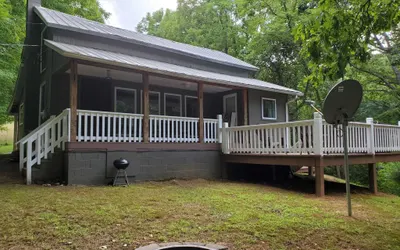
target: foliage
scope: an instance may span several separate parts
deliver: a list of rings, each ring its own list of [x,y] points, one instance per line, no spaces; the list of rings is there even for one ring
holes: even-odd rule
[[[22,47],[25,37],[25,23],[26,13],[25,0],[0,0],[0,44],[9,44],[7,45],[0,45],[0,126],[8,122],[12,121],[12,117],[8,116],[7,110],[11,100],[15,83],[17,79],[20,62]],[[98,0],[42,0],[43,6],[49,8],[84,17],[93,20],[103,22],[110,15],[105,10],[101,8]]]

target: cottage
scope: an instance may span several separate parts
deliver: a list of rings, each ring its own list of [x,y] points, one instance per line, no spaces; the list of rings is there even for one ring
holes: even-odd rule
[[[123,156],[132,163],[127,174],[138,180],[152,180],[174,178],[220,178],[222,174],[221,159],[227,162],[245,162],[258,164],[295,165],[307,164],[317,169],[317,191],[323,196],[323,167],[330,164],[326,157],[323,165],[319,160],[324,153],[341,153],[340,146],[334,137],[336,129],[325,124],[318,114],[314,120],[289,123],[287,103],[291,97],[302,96],[302,92],[252,78],[258,67],[221,52],[180,43],[110,26],[41,7],[40,0],[27,0],[27,10],[26,43],[40,46],[24,48],[19,76],[10,108],[10,113],[16,116],[21,171],[26,173],[26,180],[29,185],[36,178],[56,177],[63,178],[69,184],[105,184],[115,175],[112,161]],[[361,139],[372,125],[359,125],[353,134],[359,142],[355,147],[354,153],[374,154],[372,140]],[[388,151],[395,151],[400,145],[397,141]],[[221,158],[221,142],[225,156]],[[324,139],[328,132],[331,138]]]

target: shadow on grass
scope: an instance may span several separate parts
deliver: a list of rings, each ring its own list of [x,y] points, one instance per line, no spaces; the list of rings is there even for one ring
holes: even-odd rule
[[[267,185],[287,190],[309,194],[315,194],[315,178],[311,176],[299,174],[291,175],[291,171],[290,167],[281,166],[277,166],[275,170],[276,179],[273,179],[274,171],[272,166],[244,164],[233,164],[228,167],[228,180],[234,181],[254,183]],[[325,191],[326,195],[341,195],[346,193],[346,187],[344,181],[335,178],[331,176],[325,176]],[[369,193],[368,188],[354,185],[351,185],[351,193]]]
[[[20,184],[24,183],[19,172],[19,166],[17,162],[12,162],[11,159],[11,155],[4,154],[0,154],[0,185],[3,184]]]

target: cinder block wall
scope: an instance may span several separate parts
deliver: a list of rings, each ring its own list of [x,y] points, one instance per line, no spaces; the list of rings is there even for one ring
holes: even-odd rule
[[[126,158],[130,163],[127,172],[130,180],[142,181],[155,180],[163,180],[175,178],[188,179],[200,178],[209,179],[217,179],[221,178],[221,171],[222,173],[220,154],[219,150],[211,151],[161,151],[139,152],[67,152],[65,157],[66,161],[65,167],[67,183],[70,185],[103,185],[109,183],[116,174],[116,170],[113,165],[113,161],[120,158]]]

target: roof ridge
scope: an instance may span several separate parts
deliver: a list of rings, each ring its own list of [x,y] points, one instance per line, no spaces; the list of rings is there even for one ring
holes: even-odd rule
[[[127,32],[139,36],[155,39],[161,42],[168,42],[179,45],[189,47],[195,49],[207,50],[207,51],[224,55],[229,57],[246,65],[246,67],[255,70],[259,69],[253,65],[233,56],[221,51],[209,48],[193,45],[176,41],[169,39],[156,36],[142,33],[132,30],[122,28],[95,21],[87,19],[83,17],[73,15],[59,11],[43,7],[44,6],[35,6],[34,8],[39,10],[42,9],[53,12],[60,18],[62,18],[59,14],[68,16],[72,18],[77,18],[82,21],[92,23],[90,24],[102,25],[102,26],[118,30],[123,32]],[[113,36],[123,37],[124,38],[128,38],[120,35],[113,34]],[[205,56],[197,55],[203,58],[208,58]],[[178,51],[183,51],[176,48],[174,49]],[[136,40],[131,38],[130,40]],[[196,54],[192,53],[188,52],[191,54]],[[94,31],[97,32],[99,31]]]

